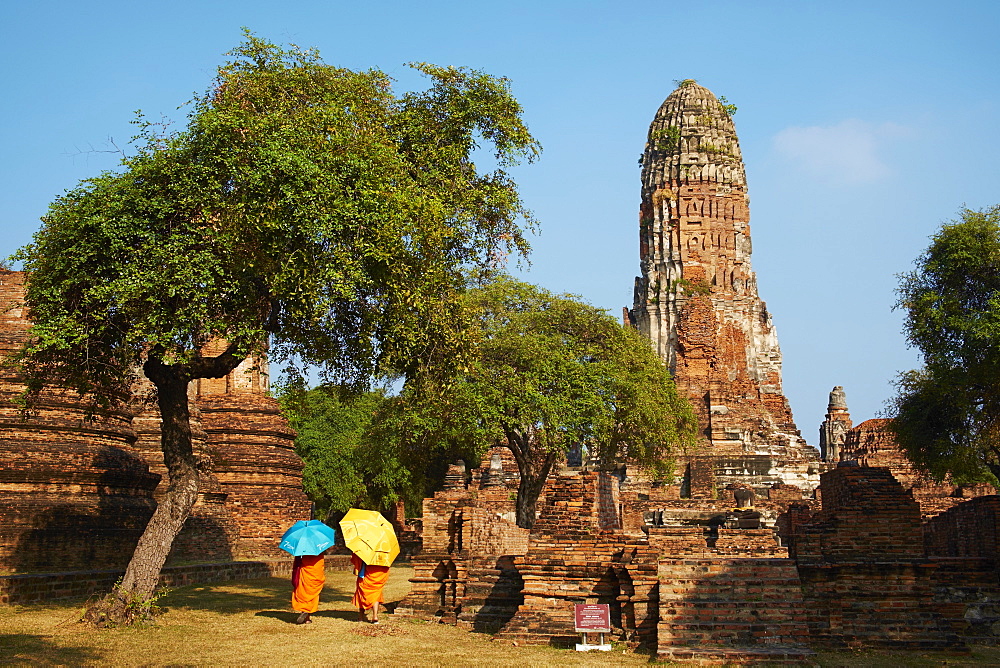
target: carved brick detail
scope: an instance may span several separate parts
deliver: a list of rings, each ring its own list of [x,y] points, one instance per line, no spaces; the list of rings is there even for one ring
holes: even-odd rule
[[[641,276],[636,279],[631,321],[646,336],[671,369],[677,383],[693,403],[702,427],[703,456],[725,457],[732,461],[750,457],[765,458],[746,467],[740,463],[717,471],[720,484],[745,481],[761,490],[774,483],[791,483],[810,490],[818,486],[819,454],[801,438],[782,390],[781,377],[782,358],[770,313],[757,294],[757,280],[750,263],[751,245],[746,177],[733,121],[711,91],[687,80],[664,101],[651,124],[643,160],[640,230]],[[749,468],[759,471],[748,476],[740,471]]]

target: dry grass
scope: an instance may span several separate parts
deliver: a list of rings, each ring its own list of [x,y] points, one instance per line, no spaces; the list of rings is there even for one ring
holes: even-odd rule
[[[156,626],[138,629],[100,630],[76,623],[81,606],[69,604],[0,608],[0,665],[53,666],[268,666],[462,666],[639,665],[649,663],[650,656],[621,651],[586,654],[546,647],[516,647],[481,634],[465,632],[451,626],[401,619],[383,613],[380,626],[357,623],[357,611],[350,606],[354,577],[346,571],[327,572],[327,584],[313,624],[298,626],[289,605],[290,585],[286,580],[272,579],[184,587],[169,594],[161,601],[165,611]],[[817,666],[967,666],[1000,665],[1000,650],[980,649],[971,657],[900,655],[885,653],[827,653],[818,656]],[[407,591],[412,570],[404,566],[395,568],[386,589],[386,601],[399,600]]]
[[[165,611],[154,627],[122,630],[97,630],[75,622],[81,608],[70,604],[0,608],[0,665],[219,666],[370,666],[393,665],[419,666],[634,665],[648,663],[648,657],[634,654],[579,653],[545,647],[514,647],[481,634],[464,632],[452,626],[401,619],[382,613],[380,626],[357,623],[357,610],[350,605],[355,577],[347,571],[328,571],[319,611],[313,615],[314,623],[300,626],[293,623],[298,614],[289,609],[290,585],[286,579],[270,579],[183,587],[167,595],[160,602]],[[408,590],[412,568],[396,567],[385,589],[386,602],[399,600]]]

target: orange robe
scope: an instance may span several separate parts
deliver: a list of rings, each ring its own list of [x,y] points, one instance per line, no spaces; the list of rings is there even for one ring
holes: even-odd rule
[[[355,592],[351,604],[360,609],[372,609],[375,604],[384,602],[382,591],[389,577],[389,567],[368,565],[363,562],[357,555],[352,555],[351,561],[354,571],[358,575]],[[365,573],[361,577],[362,568]]]
[[[297,611],[311,613],[317,612],[321,592],[325,582],[324,559],[322,555],[306,555],[295,558],[292,576],[293,591],[292,596],[292,608]]]

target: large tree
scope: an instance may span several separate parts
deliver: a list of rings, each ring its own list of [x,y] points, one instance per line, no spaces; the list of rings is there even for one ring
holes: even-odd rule
[[[453,452],[477,459],[492,445],[508,446],[518,464],[520,479],[517,500],[517,524],[530,528],[534,522],[537,499],[552,468],[572,445],[582,445],[608,469],[626,460],[649,469],[657,478],[670,474],[674,453],[693,445],[697,422],[687,401],[679,396],[667,369],[644,338],[603,311],[568,295],[557,295],[535,286],[502,276],[469,291],[464,301],[476,326],[476,354],[456,376],[441,382],[438,377],[412,376],[391,408],[399,418],[394,430],[402,444],[403,457],[426,457],[437,452]]]
[[[916,260],[916,269],[901,276],[898,306],[906,311],[904,330],[911,345],[921,352],[924,368],[902,374],[897,385],[898,393],[889,405],[890,428],[912,461],[939,478],[950,475],[959,482],[988,481],[995,484],[1000,477],[1000,205],[979,211],[962,209],[958,220],[946,223],[932,238],[931,246]]]
[[[461,362],[463,342],[455,298],[469,266],[488,266],[508,252],[527,252],[522,225],[531,221],[505,168],[539,153],[506,80],[464,69],[416,64],[432,82],[426,91],[394,96],[389,76],[377,70],[357,72],[325,64],[314,50],[284,49],[247,33],[245,42],[231,52],[206,93],[193,100],[185,129],[169,135],[140,119],[134,154],[125,158],[121,169],[92,178],[53,202],[34,241],[17,254],[29,273],[26,300],[34,324],[32,340],[19,361],[33,390],[52,383],[77,388],[99,406],[128,395],[138,369],[154,384],[161,417],[167,490],[139,542],[120,587],[110,598],[111,617],[121,619],[130,602],[149,600],[170,546],[197,498],[199,464],[192,450],[187,387],[192,378],[223,377],[245,358],[270,346],[270,355],[323,366],[340,379],[354,380],[415,367],[442,369]],[[473,162],[482,142],[491,150],[496,170],[480,172]],[[222,354],[208,356],[207,343],[222,340],[229,344]]]

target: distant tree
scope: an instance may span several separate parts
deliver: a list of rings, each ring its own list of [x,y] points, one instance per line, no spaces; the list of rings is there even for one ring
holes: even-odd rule
[[[517,498],[517,524],[530,528],[534,522],[536,503],[547,476],[571,445],[582,444],[607,468],[626,458],[662,477],[670,473],[676,451],[693,445],[697,422],[687,401],[679,396],[667,370],[646,340],[601,310],[566,295],[556,295],[532,285],[503,277],[471,290],[464,301],[478,329],[475,355],[456,377],[440,382],[437,377],[414,376],[390,406],[398,417],[397,432],[405,458],[454,451],[476,460],[492,445],[508,446],[519,468],[520,482]]]
[[[33,391],[51,382],[77,388],[100,407],[128,396],[138,368],[155,385],[162,422],[162,446],[168,474],[167,490],[140,540],[121,585],[107,601],[109,620],[120,623],[149,600],[170,547],[197,496],[200,471],[192,450],[187,387],[191,379],[223,376],[269,344],[271,356],[324,367],[337,379],[359,382],[381,372],[400,372],[416,366],[442,369],[463,359],[462,319],[456,316],[457,295],[469,266],[492,266],[504,253],[528,251],[520,222],[530,219],[505,168],[539,153],[505,80],[470,70],[416,64],[432,83],[427,91],[394,96],[389,77],[378,70],[358,72],[326,65],[314,50],[283,49],[247,33],[206,93],[194,100],[185,130],[165,136],[140,119],[135,152],[118,172],[100,174],[53,202],[33,242],[16,255],[29,273],[26,300],[35,327],[19,363]],[[491,147],[499,168],[491,172],[478,172],[472,158],[482,142]],[[207,356],[206,345],[215,339],[229,343],[221,355]]]
[[[408,501],[411,505],[423,498],[426,489],[423,476],[407,467],[391,443],[371,436],[370,432],[378,430],[373,420],[387,400],[384,390],[362,392],[345,385],[326,384],[310,389],[286,386],[280,390],[279,397],[284,413],[297,433],[296,451],[304,461],[303,484],[306,492],[316,505],[316,514],[322,518],[332,517],[353,507],[371,507],[387,510],[398,500]]]
[[[890,428],[913,462],[940,478],[950,474],[959,482],[989,481],[995,485],[1000,477],[1000,205],[980,211],[962,209],[958,220],[944,224],[916,263],[917,269],[901,276],[898,307],[906,310],[904,330],[910,343],[922,353],[924,368],[902,374],[897,384],[898,394],[889,404]]]
[[[323,519],[336,512],[344,512],[351,507],[368,505],[370,501],[362,471],[365,452],[363,436],[368,429],[375,411],[385,398],[382,391],[357,393],[346,387],[334,385],[323,385],[312,389],[299,391],[291,390],[280,393],[278,397],[284,413],[297,433],[295,441],[296,452],[304,461],[303,487],[315,504],[316,514]]]

